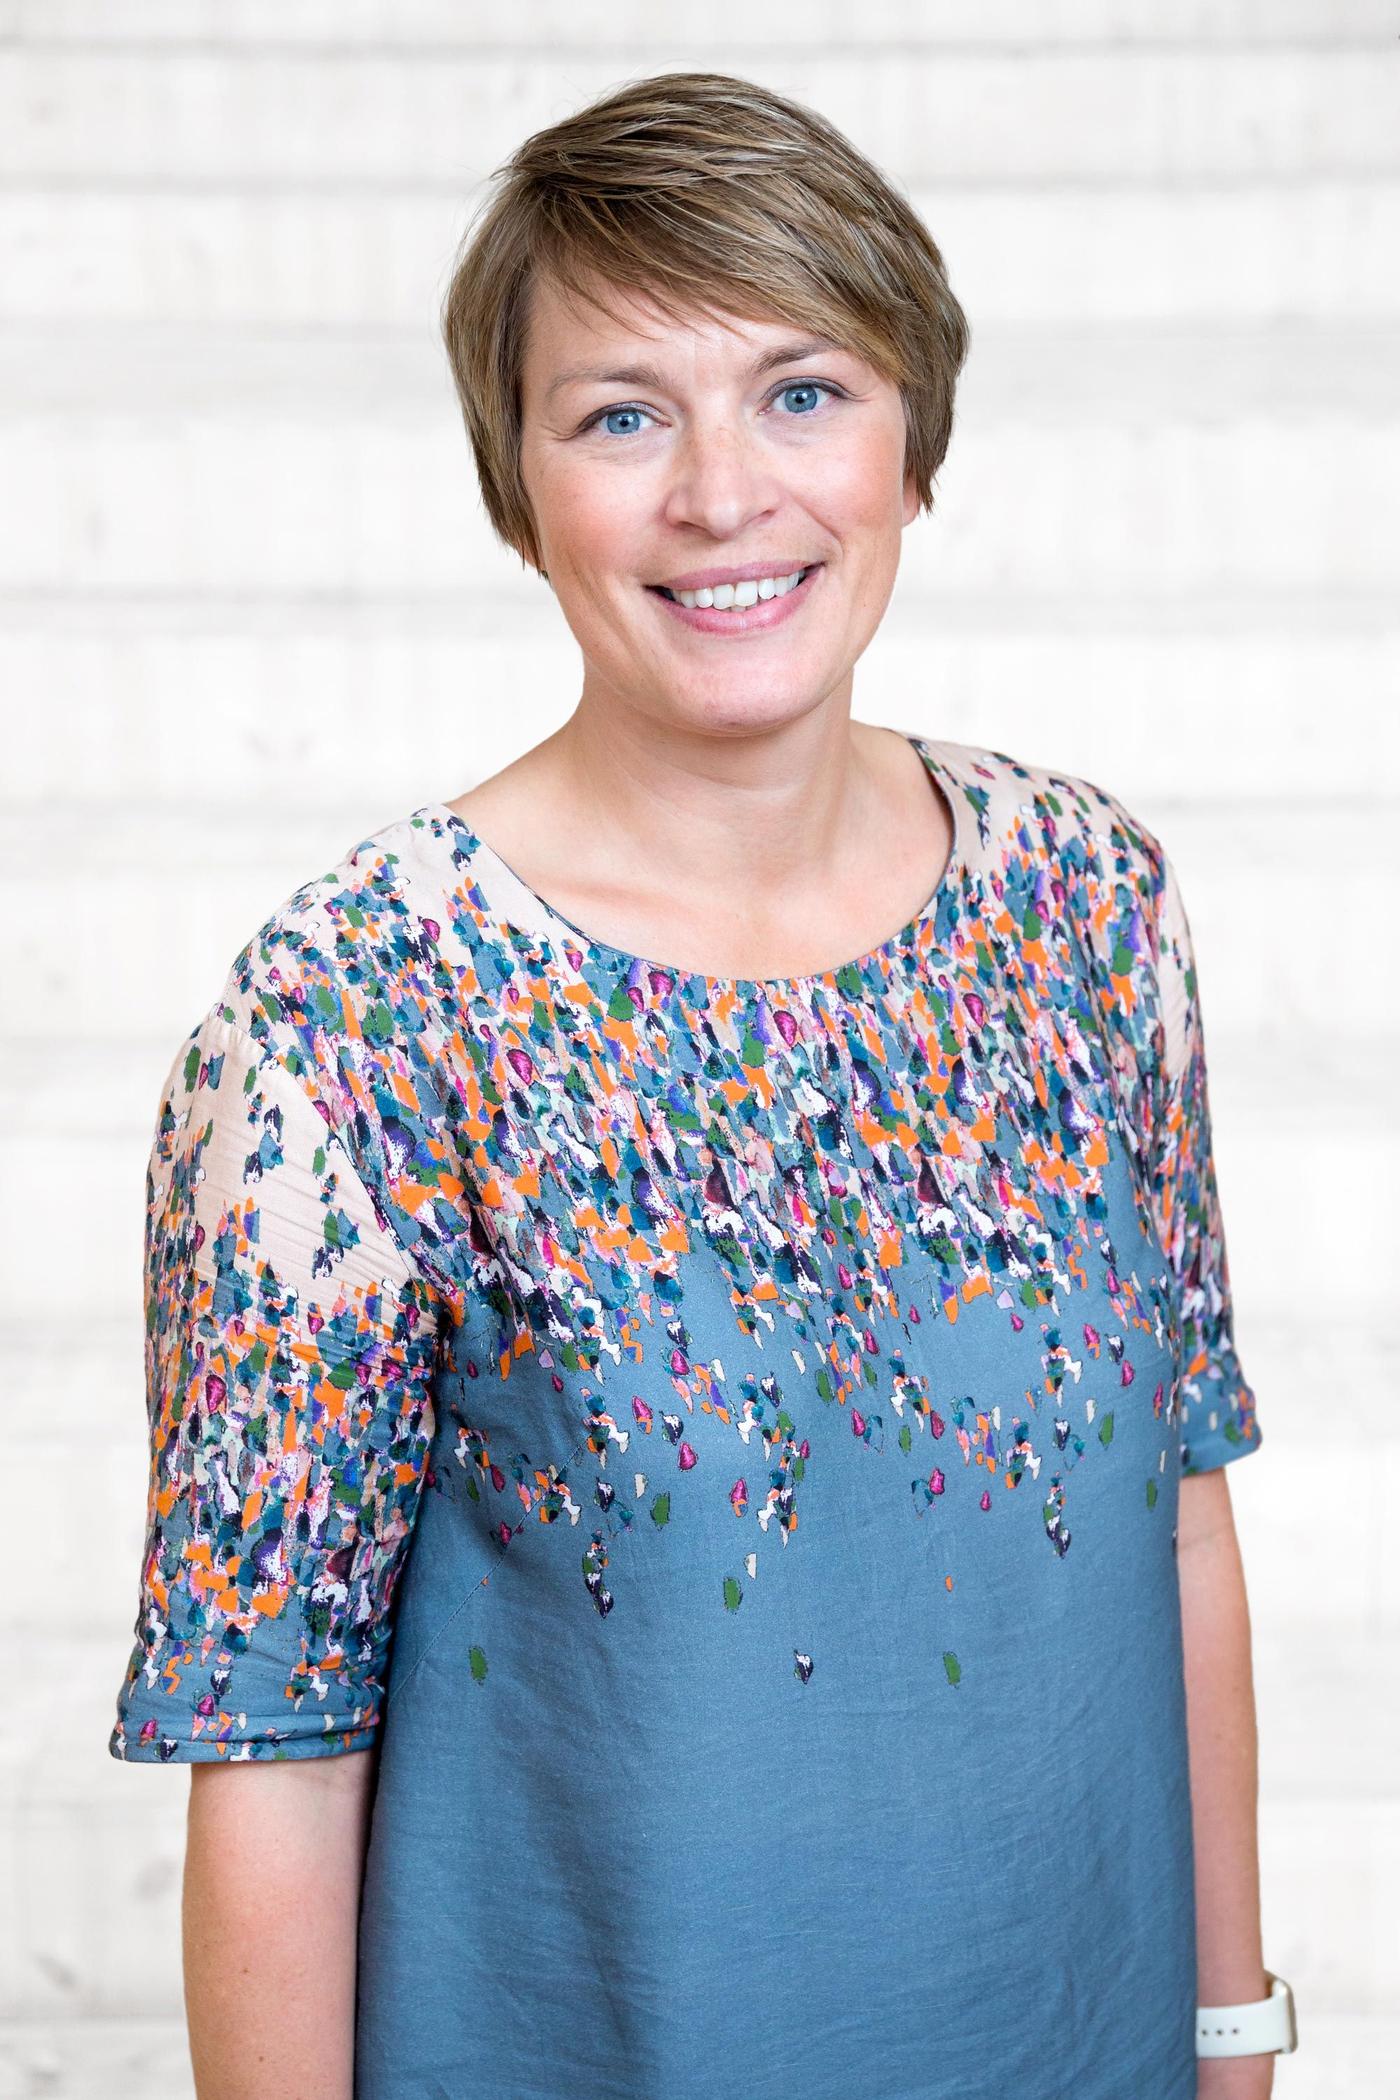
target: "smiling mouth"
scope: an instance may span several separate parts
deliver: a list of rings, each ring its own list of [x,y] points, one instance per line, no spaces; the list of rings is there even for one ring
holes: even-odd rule
[[[791,588],[795,590],[803,584],[814,570],[823,564],[814,563],[804,567],[798,572],[797,581]],[[669,587],[648,585],[647,588],[653,590],[674,603],[681,603],[678,594]],[[731,605],[727,610],[752,610],[752,607],[740,607]],[[755,603],[760,604],[770,602],[760,597]]]

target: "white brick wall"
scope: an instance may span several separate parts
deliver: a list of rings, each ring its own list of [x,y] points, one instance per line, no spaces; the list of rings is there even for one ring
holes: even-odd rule
[[[974,338],[937,514],[909,530],[896,602],[857,676],[859,713],[1083,772],[1120,793],[1170,844],[1196,929],[1241,1352],[1259,1394],[1267,1449],[1230,1473],[1250,1574],[1261,1722],[1266,1959],[1295,1980],[1307,2046],[1277,2074],[1286,2100],[1381,2095],[1400,2051],[1400,1544],[1384,1419],[1396,1388],[1395,1226],[1382,1196],[1400,1152],[1390,1093],[1400,1022],[1392,941],[1400,780],[1400,140],[1396,9],[1377,0],[880,0],[765,11],[711,0],[702,39],[672,36],[653,0],[550,0],[498,13],[452,0],[0,0],[0,686],[5,692],[4,1206],[0,1213],[8,1491],[0,1609],[0,2094],[188,2094],[177,1937],[186,1781],[109,1761],[104,1745],[131,1629],[145,1474],[138,1297],[141,1180],[159,1076],[239,944],[289,888],[383,819],[468,786],[561,720],[578,688],[573,645],[548,593],[489,539],[434,326],[453,244],[489,170],[525,134],[626,76],[690,65],[746,71],[822,108],[912,194],[946,253]]]

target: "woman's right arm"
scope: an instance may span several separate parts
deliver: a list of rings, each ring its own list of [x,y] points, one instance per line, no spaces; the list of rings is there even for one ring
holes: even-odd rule
[[[358,1909],[377,1754],[373,1749],[327,1757],[192,1765],[183,1892],[184,1987],[197,2100],[352,2100]]]
[[[148,1162],[145,1246],[145,1373],[151,1462],[135,1624],[108,1749],[127,1762],[191,1766],[183,1909],[186,1999],[198,2100],[351,2100],[359,1908],[399,1575],[414,1530],[433,1429],[432,1385],[442,1307],[389,1224],[387,1182],[371,1192],[350,1149],[358,1125],[338,1133],[304,1058],[242,1025],[249,999],[232,987],[176,1054],[163,1091]]]

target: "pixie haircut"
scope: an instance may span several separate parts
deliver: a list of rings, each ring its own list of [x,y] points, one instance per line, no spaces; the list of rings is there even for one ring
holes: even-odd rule
[[[540,549],[520,471],[522,372],[531,285],[538,274],[617,320],[610,289],[643,297],[676,322],[704,315],[792,323],[847,346],[901,390],[906,424],[905,471],[914,475],[921,508],[932,508],[932,484],[950,443],[955,382],[968,349],[968,322],[948,283],[941,253],[908,201],[836,128],[813,110],[743,78],[709,72],[672,72],[630,82],[526,140],[492,175],[500,184],[464,237],[441,309],[442,332],[489,519],[499,538],[542,575]]]

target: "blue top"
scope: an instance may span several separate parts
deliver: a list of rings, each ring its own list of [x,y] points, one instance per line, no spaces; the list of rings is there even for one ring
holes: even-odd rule
[[[848,965],[794,980],[723,980],[627,955],[561,919],[444,803],[389,822],[292,895],[251,938],[166,1076],[149,1163],[145,1285],[151,1495],[135,1639],[109,1748],[116,1757],[162,1763],[379,1753],[359,1927],[356,2100],[1044,2100],[1194,2100],[1195,1918],[1176,1543],[1179,1479],[1256,1449],[1261,1434],[1235,1349],[1189,924],[1163,847],[1112,795],[1086,781],[957,742],[911,738],[954,813],[955,845],[935,895],[898,935]]]

